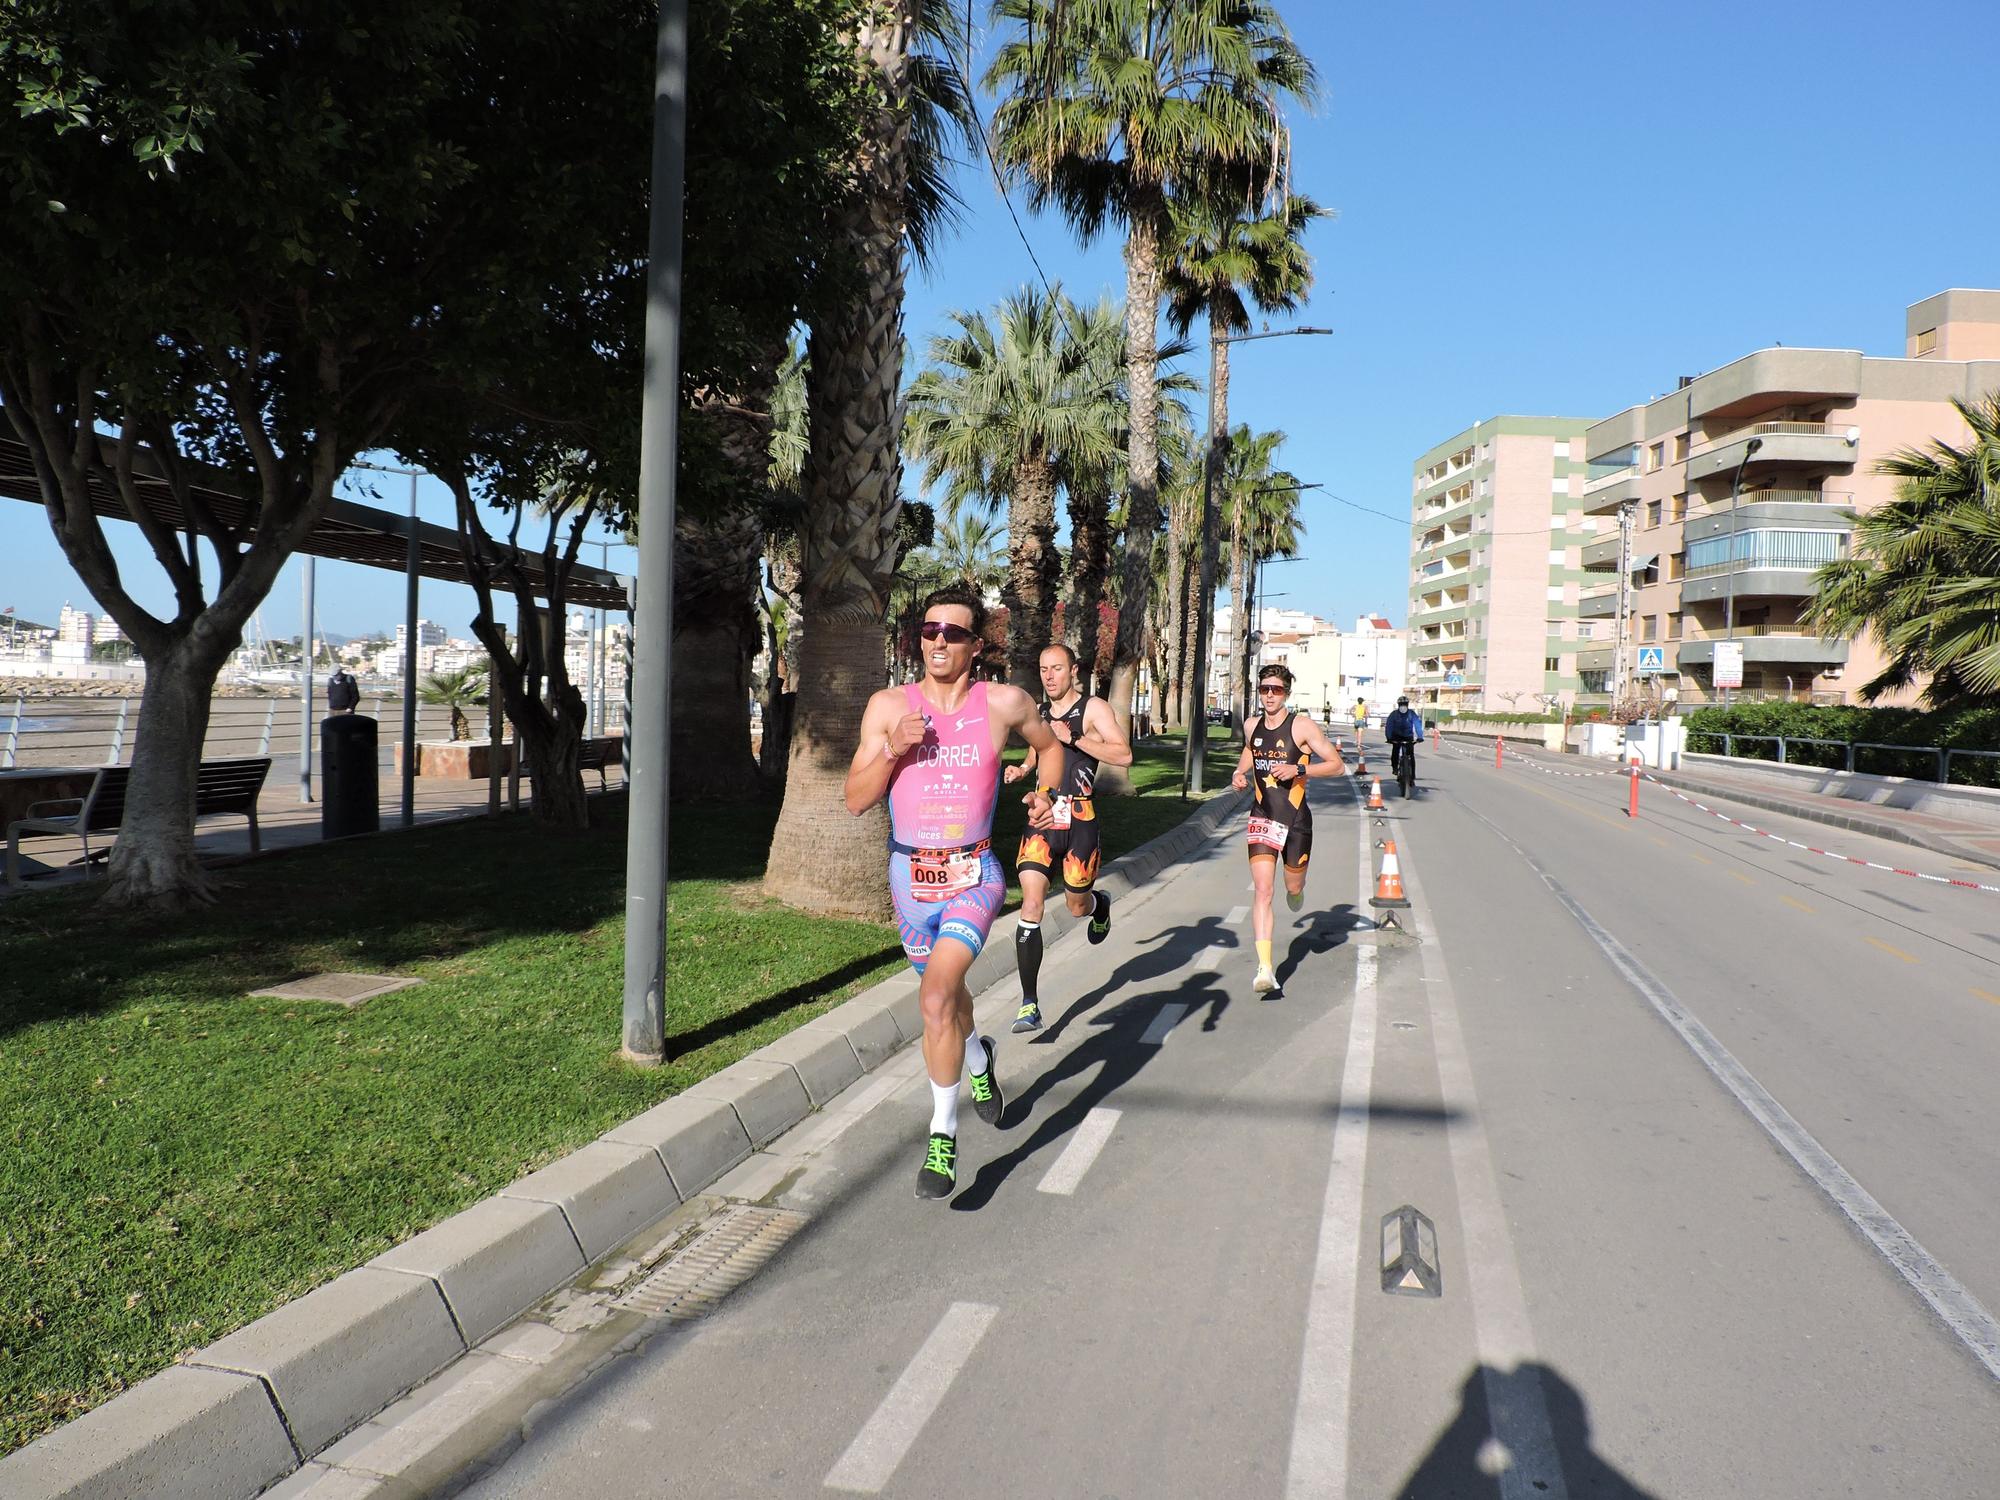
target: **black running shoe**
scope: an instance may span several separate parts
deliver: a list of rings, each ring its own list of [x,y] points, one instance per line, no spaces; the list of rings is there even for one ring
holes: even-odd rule
[[[972,1073],[969,1078],[970,1090],[976,1114],[984,1123],[997,1126],[1003,1112],[1004,1100],[994,1072],[995,1049],[991,1039],[982,1037],[979,1042],[985,1049],[985,1067],[983,1071]]]
[[[1111,930],[1111,899],[1105,892],[1095,892],[1095,904],[1092,917],[1087,928],[1087,940],[1094,945],[1103,942]]]
[[[1037,1000],[1026,1000],[1020,1007],[1011,1029],[1016,1034],[1038,1031],[1042,1027],[1043,1021]]]
[[[929,1136],[925,1161],[918,1175],[916,1193],[919,1198],[938,1199],[948,1196],[955,1186],[955,1164],[956,1156],[955,1137],[946,1134],[934,1133]]]

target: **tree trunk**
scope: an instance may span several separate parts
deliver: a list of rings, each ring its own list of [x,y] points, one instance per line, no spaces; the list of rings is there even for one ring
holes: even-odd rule
[[[530,817],[536,823],[554,829],[584,829],[590,826],[588,798],[580,766],[581,752],[581,731],[559,713],[552,713],[546,705],[535,699],[532,708],[516,714],[510,701],[509,712],[514,725],[516,739],[525,764],[534,770]]]
[[[809,356],[809,448],[803,478],[806,513],[801,535],[802,617],[811,624],[799,661],[798,694],[783,804],[763,885],[769,895],[811,911],[886,920],[890,916],[884,848],[889,822],[884,806],[856,819],[845,812],[841,787],[868,697],[884,685],[883,634],[898,554],[904,245],[908,176],[910,53],[917,0],[866,0],[854,32],[858,67],[872,98],[872,113],[853,159],[859,190],[832,234],[837,250],[853,258],[862,294],[827,310],[812,326]]]
[[[1071,596],[1067,631],[1069,643],[1079,656],[1079,689],[1087,695],[1095,690],[1100,642],[1101,608],[1110,565],[1109,495],[1094,485],[1071,486],[1068,508],[1072,527],[1070,560]]]
[[[1052,641],[1052,619],[1061,562],[1055,545],[1055,470],[1047,458],[1040,455],[1020,462],[1015,469],[1009,503],[1010,560],[1008,582],[1002,598],[1009,611],[1008,648],[1008,681],[1039,698],[1038,654]]]
[[[1165,201],[1156,191],[1140,195],[1129,207],[1130,225],[1125,250],[1127,274],[1127,361],[1130,421],[1128,445],[1128,506],[1122,565],[1117,637],[1108,699],[1121,728],[1130,732],[1136,683],[1151,592],[1153,543],[1159,528],[1158,477],[1157,308],[1160,284],[1159,241]],[[1129,792],[1130,780],[1122,768],[1101,766],[1096,788],[1103,793]]]
[[[216,677],[228,653],[202,650],[185,634],[166,652],[148,660],[122,822],[111,854],[106,904],[177,910],[214,901],[216,885],[196,860],[194,811],[197,779]]]
[[[1247,715],[1236,714],[1243,701],[1236,687],[1247,669],[1244,665],[1250,625],[1245,583],[1246,559],[1240,506],[1232,502],[1229,587],[1232,603],[1232,637],[1222,681],[1223,697],[1236,721],[1235,728],[1241,734],[1247,722]]]
[[[1164,629],[1159,634],[1166,672],[1159,678],[1162,711],[1158,716],[1164,728],[1183,727],[1185,707],[1182,692],[1182,674],[1187,655],[1188,620],[1185,596],[1188,571],[1183,540],[1188,531],[1184,503],[1174,503],[1167,508],[1167,578],[1163,603]]]
[[[1208,500],[1204,503],[1197,566],[1199,578],[1198,618],[1207,622],[1191,683],[1196,715],[1207,714],[1208,661],[1214,652],[1213,626],[1217,588],[1216,557],[1221,510],[1225,503],[1226,459],[1229,445],[1228,406],[1230,369],[1228,346],[1219,336],[1213,311],[1210,315],[1211,391],[1211,422],[1204,453],[1204,487]]]
[[[762,550],[762,529],[754,513],[746,511],[704,521],[681,519],[677,522],[672,708],[671,795],[675,800],[744,800],[761,794],[762,782],[749,740],[750,664],[757,652],[757,617],[753,602]]]

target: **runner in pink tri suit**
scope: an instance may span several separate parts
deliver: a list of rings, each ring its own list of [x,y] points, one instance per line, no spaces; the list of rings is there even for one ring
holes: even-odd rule
[[[961,1070],[969,1074],[975,1110],[987,1122],[997,1124],[1005,1104],[994,1071],[994,1042],[976,1034],[966,976],[1004,899],[1006,880],[990,838],[1005,742],[1014,732],[1036,750],[1041,786],[1026,797],[1032,826],[1047,828],[1054,814],[1049,788],[1062,775],[1064,751],[1028,694],[1011,686],[970,681],[986,613],[981,599],[967,589],[942,589],[927,597],[922,628],[924,680],[874,693],[864,714],[860,743],[846,778],[845,805],[857,816],[888,797],[891,817],[889,881],[905,953],[919,974],[925,1060],[933,1091],[932,1127],[916,1190],[921,1197],[942,1198],[955,1186],[957,1110]]]

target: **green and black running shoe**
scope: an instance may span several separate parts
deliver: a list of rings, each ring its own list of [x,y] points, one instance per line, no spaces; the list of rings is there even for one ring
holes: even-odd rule
[[[1095,904],[1092,916],[1087,928],[1087,940],[1093,945],[1102,943],[1111,931],[1111,897],[1099,890],[1095,895]]]
[[[994,1072],[995,1050],[991,1039],[982,1037],[978,1039],[985,1050],[985,1067],[983,1071],[972,1073],[969,1078],[970,1090],[976,1114],[984,1123],[997,1126],[1003,1112],[1004,1100]]]
[[[947,1196],[955,1185],[955,1137],[946,1134],[934,1133],[929,1136],[925,1160],[918,1177],[916,1195],[924,1199],[938,1199]]]
[[[1037,1001],[1031,999],[1025,1001],[1020,1007],[1011,1029],[1016,1034],[1038,1031],[1043,1024],[1041,1012]]]

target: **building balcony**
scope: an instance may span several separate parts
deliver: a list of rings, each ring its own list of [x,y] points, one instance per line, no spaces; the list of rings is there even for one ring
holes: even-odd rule
[[[1727,419],[1743,420],[1759,413],[1825,400],[1852,400],[1861,389],[1862,357],[1858,351],[1776,347],[1755,352],[1698,378],[1689,389],[1690,416],[1715,426]]]
[[[1614,536],[1586,545],[1581,552],[1581,565],[1585,570],[1615,572],[1619,554],[1619,538]]]
[[[1807,598],[1815,592],[1813,581],[1816,569],[1810,568],[1781,568],[1738,563],[1732,575],[1727,564],[1691,571],[1682,581],[1682,602],[1684,606],[1724,600],[1732,593],[1738,601],[1761,598]]]
[[[1578,605],[1578,619],[1610,619],[1616,617],[1618,605],[1618,590],[1612,589],[1596,594],[1583,596]]]
[[[1626,466],[1584,485],[1582,513],[1593,515],[1615,513],[1620,505],[1639,498],[1640,472],[1636,466]]]
[[[1576,658],[1575,670],[1580,673],[1586,671],[1608,671],[1614,663],[1616,653],[1614,647],[1607,644],[1579,651]]]
[[[1835,517],[1852,516],[1855,500],[1854,491],[1775,489],[1746,490],[1738,495],[1737,508],[1740,514],[1757,507],[1756,515],[1766,521],[1800,521],[1812,524],[1827,524]],[[1701,497],[1701,503],[1689,511],[1688,521],[1720,515],[1726,517],[1731,508],[1728,493]],[[1809,507],[1795,511],[1789,507]]]
[[[1792,634],[1761,627],[1739,627],[1736,633],[1746,663],[1787,664],[1806,665],[1821,669],[1831,666],[1844,666],[1849,656],[1849,642],[1843,639],[1827,640],[1811,634]],[[1713,665],[1716,641],[1728,637],[1719,636],[1683,640],[1678,658],[1682,667]]]
[[[1733,474],[1744,463],[1750,440],[1757,439],[1761,444],[1745,466],[1745,474],[1762,474],[1786,466],[1808,466],[1818,468],[1852,468],[1859,450],[1860,430],[1856,425],[1777,421],[1750,424],[1712,439],[1691,451],[1686,470],[1689,484],[1719,474]]]

